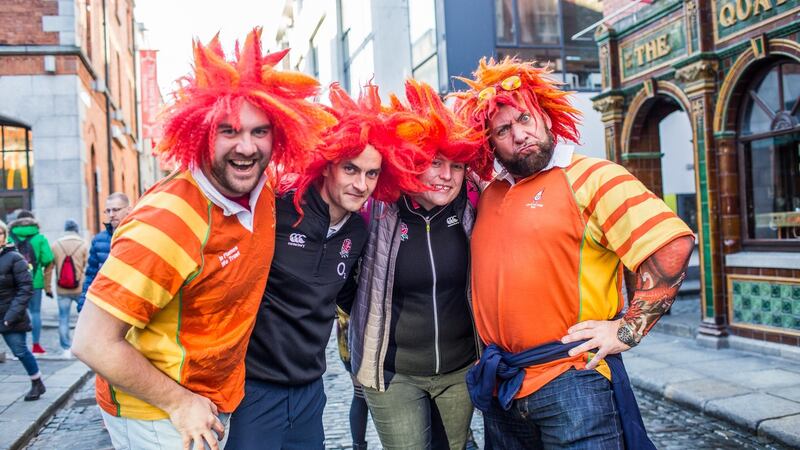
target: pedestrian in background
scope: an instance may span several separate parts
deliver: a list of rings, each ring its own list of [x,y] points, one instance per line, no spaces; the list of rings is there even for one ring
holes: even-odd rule
[[[39,225],[31,211],[21,209],[17,214],[16,219],[9,224],[9,238],[15,245],[16,249],[28,263],[32,274],[33,284],[33,294],[28,305],[32,323],[32,351],[34,355],[44,355],[47,351],[40,345],[41,323],[41,304],[43,291],[52,298],[52,290],[49,284],[44,282],[43,272],[53,261],[53,256],[47,238],[41,234]]]
[[[108,257],[110,252],[111,240],[114,232],[122,220],[127,216],[131,209],[130,201],[126,194],[119,192],[115,192],[108,196],[105,203],[104,213],[108,221],[103,223],[105,229],[93,237],[90,248],[88,260],[85,270],[82,287],[77,303],[77,310],[80,312],[84,304],[87,291],[101,267]]]
[[[54,263],[48,266],[45,272],[44,280],[46,285],[50,285],[52,276],[55,276],[56,291],[59,311],[59,338],[63,358],[72,359],[69,318],[73,301],[77,306],[82,290],[83,282],[88,253],[88,246],[85,240],[80,236],[77,222],[72,219],[66,219],[64,226],[64,235],[55,241],[51,246],[51,250],[54,256]]]
[[[0,221],[0,242],[4,243],[0,252],[0,316],[3,320],[0,324],[0,331],[6,343],[14,355],[20,360],[31,380],[31,390],[24,396],[25,401],[38,400],[46,391],[36,359],[28,348],[26,341],[26,333],[31,330],[31,323],[27,310],[27,305],[32,295],[32,277],[28,267],[28,262],[17,252],[13,243],[6,243],[8,228],[4,222]]]
[[[475,216],[475,206],[469,201],[465,179],[468,166],[477,158],[482,136],[471,131],[448,110],[430,86],[410,79],[406,84],[407,107],[394,97],[391,104],[397,109],[412,111],[419,115],[422,128],[409,130],[417,135],[426,151],[426,159],[419,160],[416,172],[425,189],[420,193],[406,193],[394,203],[373,202],[370,217],[370,237],[361,268],[356,299],[352,309],[350,330],[352,371],[363,386],[370,412],[384,448],[445,449],[461,450],[466,446],[473,409],[465,381],[465,373],[479,357],[479,343],[471,312],[469,281],[469,240]]]

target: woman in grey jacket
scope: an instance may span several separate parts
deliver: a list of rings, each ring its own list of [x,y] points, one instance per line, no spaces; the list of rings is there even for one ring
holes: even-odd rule
[[[384,448],[440,448],[461,449],[465,447],[473,408],[466,389],[465,373],[478,357],[479,343],[472,316],[469,283],[469,241],[476,210],[468,195],[465,179],[468,164],[476,158],[481,137],[469,133],[444,106],[429,86],[411,81],[405,85],[409,106],[427,122],[423,139],[433,160],[420,169],[419,180],[428,187],[428,191],[403,196],[393,204],[374,203],[370,212],[369,239],[362,263],[357,294],[351,314],[350,341],[353,374],[363,386],[372,417]],[[400,108],[400,102],[393,98],[393,105]]]

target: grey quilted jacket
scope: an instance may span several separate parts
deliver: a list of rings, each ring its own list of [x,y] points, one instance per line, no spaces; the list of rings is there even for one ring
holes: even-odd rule
[[[387,204],[380,202],[374,202],[370,211],[368,243],[362,261],[358,282],[358,287],[350,318],[349,337],[352,372],[363,386],[384,392],[393,374],[384,369],[384,362],[388,348],[392,306],[392,297],[396,259],[400,243],[398,208],[397,204]],[[467,236],[471,235],[475,219],[475,207],[464,198],[464,206],[459,209],[459,218]],[[468,287],[466,300],[471,308],[471,291]]]

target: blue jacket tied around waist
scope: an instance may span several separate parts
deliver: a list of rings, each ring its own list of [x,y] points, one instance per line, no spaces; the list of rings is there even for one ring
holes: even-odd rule
[[[568,344],[555,341],[517,353],[504,352],[495,344],[490,344],[484,351],[477,365],[469,370],[466,379],[471,399],[474,405],[483,412],[489,410],[497,383],[497,400],[504,410],[510,409],[512,401],[521,388],[525,373],[524,368],[568,357],[569,350],[586,342],[585,340]],[[610,368],[611,374],[613,395],[620,417],[625,445],[629,449],[656,449],[648,437],[620,354],[608,354],[605,359]]]

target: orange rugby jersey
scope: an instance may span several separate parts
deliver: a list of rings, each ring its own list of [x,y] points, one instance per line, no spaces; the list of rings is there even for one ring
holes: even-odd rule
[[[145,194],[115,232],[110,254],[87,293],[87,298],[104,310],[132,326],[125,338],[159,370],[188,389],[213,401],[221,412],[232,412],[244,397],[244,359],[248,340],[266,283],[274,248],[274,195],[268,183],[263,185],[253,209],[252,232],[242,225],[234,214],[228,215],[205,195],[189,171],[176,173],[157,184]],[[137,419],[155,420],[169,417],[165,412],[113,386],[97,376],[97,402],[108,414]]]
[[[662,201],[622,167],[606,160],[574,155],[566,168],[557,167],[520,181],[513,186],[506,180],[498,179],[491,183],[481,196],[478,216],[471,240],[473,301],[478,330],[485,343],[495,343],[506,351],[517,352],[562,338],[571,326],[581,321],[611,319],[623,309],[622,264],[634,271],[650,255],[673,239],[691,234],[691,230]],[[589,354],[583,354],[526,369],[526,376],[517,398],[529,395],[571,367],[584,368]],[[597,369],[606,376],[611,377],[604,361]]]

